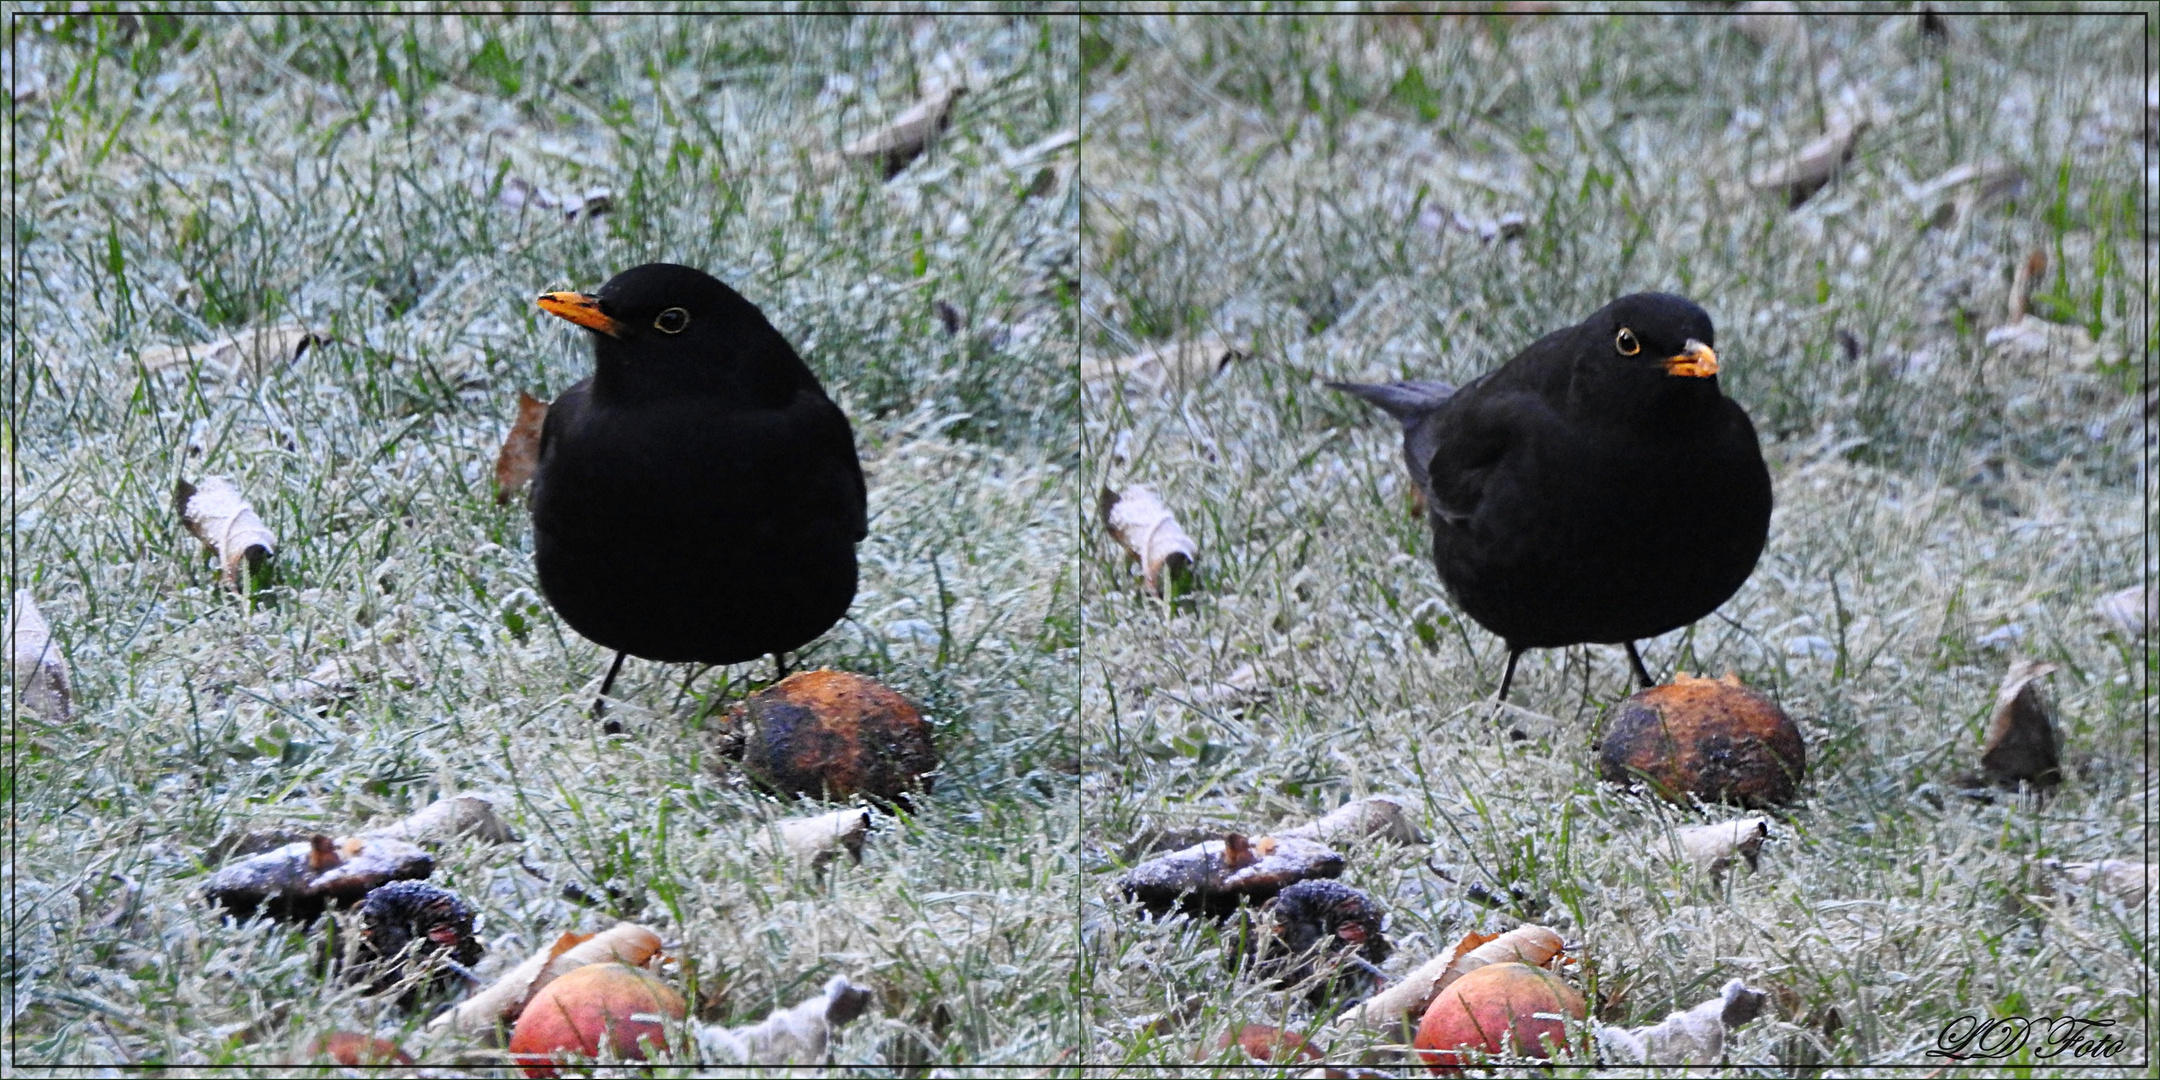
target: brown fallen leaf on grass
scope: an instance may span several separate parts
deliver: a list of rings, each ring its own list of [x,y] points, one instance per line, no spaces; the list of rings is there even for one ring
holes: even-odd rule
[[[1991,783],[2014,790],[2027,783],[2038,788],[2052,788],[2061,782],[2060,739],[2050,710],[2040,691],[2039,680],[2057,670],[2058,665],[2027,660],[2010,665],[1997,696],[1980,765]]]
[[[346,906],[361,900],[370,890],[393,881],[424,878],[432,874],[433,858],[415,844],[390,838],[357,836],[337,839],[319,833],[306,840],[288,844],[223,867],[212,875],[204,890],[207,898],[241,919],[260,911],[269,918],[312,921],[328,906]]]
[[[1722,1057],[1726,1033],[1742,1027],[1760,1015],[1770,996],[1735,979],[1726,982],[1719,995],[1684,1011],[1675,1011],[1658,1023],[1629,1029],[1597,1024],[1594,1035],[1609,1064],[1675,1067],[1717,1065]]]
[[[402,1050],[395,1041],[342,1030],[328,1033],[310,1044],[308,1056],[312,1058],[326,1058],[339,1065],[351,1067],[410,1066],[415,1063],[413,1058]]]
[[[1558,932],[1540,925],[1527,924],[1498,935],[1467,933],[1450,952],[1438,955],[1404,975],[1400,980],[1338,1017],[1331,1027],[1362,1026],[1391,1032],[1421,1015],[1440,993],[1467,973],[1495,963],[1522,963],[1534,967],[1546,968],[1563,953],[1564,944]]]
[[[518,395],[517,414],[499,452],[495,466],[496,504],[505,505],[528,484],[536,468],[542,427],[550,404],[521,390]]]
[[[1082,382],[1097,383],[1122,379],[1137,383],[1154,392],[1171,392],[1187,390],[1218,375],[1236,361],[1250,358],[1250,352],[1216,337],[1165,343],[1128,356],[1083,360],[1081,367]]]
[[[1101,492],[1100,507],[1103,519],[1113,537],[1142,565],[1144,587],[1152,594],[1164,597],[1166,582],[1175,586],[1174,593],[1187,593],[1198,552],[1197,546],[1155,492],[1145,486],[1135,485],[1115,493],[1106,488]]]
[[[2095,611],[2125,635],[2133,639],[2144,633],[2147,628],[2160,620],[2160,591],[2138,586],[2133,586],[2102,596],[2095,604]]]
[[[1339,877],[1346,863],[1342,855],[1318,842],[1301,838],[1266,836],[1251,838],[1231,832],[1221,839],[1207,841],[1148,860],[1124,873],[1117,882],[1122,893],[1158,915],[1175,910],[1213,917],[1224,917],[1235,911],[1241,902],[1261,903],[1299,880]]]
[[[1790,208],[1797,208],[1833,179],[1852,156],[1860,136],[1870,125],[1865,117],[1833,118],[1826,133],[1804,145],[1784,158],[1754,170],[1748,178],[1748,185],[1755,190],[1783,194]]]
[[[234,332],[211,342],[176,344],[145,350],[138,355],[143,369],[153,372],[184,369],[199,364],[204,371],[230,378],[238,377],[261,378],[277,368],[297,361],[311,347],[329,339],[303,324],[287,323],[268,327]]]
[[[529,1000],[551,981],[582,966],[601,963],[620,963],[641,969],[660,953],[663,939],[650,928],[626,922],[594,934],[565,933],[478,992],[429,1022],[427,1030],[483,1031],[516,1018]]]
[[[7,650],[20,706],[50,721],[58,722],[67,720],[71,711],[72,695],[71,682],[65,660],[52,640],[50,629],[28,589],[19,589],[14,592],[7,618]]]
[[[245,565],[249,581],[275,553],[275,539],[229,477],[209,476],[198,485],[180,479],[175,486],[175,504],[190,532],[219,558],[227,584],[243,590],[248,582],[241,575]]]
[[[923,152],[934,139],[946,130],[955,103],[967,88],[955,86],[932,93],[879,128],[844,145],[841,154],[849,161],[868,165],[878,170],[882,179],[890,180]]]
[[[2045,251],[2035,249],[2016,266],[2008,300],[2008,322],[2015,323],[2025,319],[2033,290],[2037,287],[2045,273],[2048,263]]]
[[[2128,903],[2140,903],[2148,894],[2160,889],[2160,865],[2122,860],[2105,860],[2067,863],[2052,859],[2043,860],[2044,866],[2076,885],[2095,885],[2102,891]]]

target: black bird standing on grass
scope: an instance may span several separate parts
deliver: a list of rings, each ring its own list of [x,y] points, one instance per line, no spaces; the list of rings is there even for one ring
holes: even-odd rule
[[[547,293],[538,306],[591,331],[596,372],[561,395],[547,410],[530,497],[539,585],[555,611],[577,632],[617,653],[594,708],[597,717],[627,654],[662,662],[743,663],[771,653],[783,672],[787,653],[810,642],[844,617],[858,586],[855,544],[866,537],[866,489],[849,422],[791,346],[754,305],[719,280],[690,267],[655,262],[624,271],[592,294]]]
[[[1582,322],[1541,337],[1509,362],[1457,390],[1443,383],[1327,384],[1381,407],[1402,422],[1408,470],[1424,500],[1434,540],[1433,561],[1457,607],[1505,641],[1509,654],[1498,697],[1505,700],[1521,652],[1584,643],[1622,644],[1643,687],[1654,685],[1633,642],[1689,625],[1728,600],[1751,574],[1766,541],[1773,500],[1770,481],[1749,416],[1719,389],[1712,322],[1703,308],[1675,294],[1639,293],[1617,299]]]

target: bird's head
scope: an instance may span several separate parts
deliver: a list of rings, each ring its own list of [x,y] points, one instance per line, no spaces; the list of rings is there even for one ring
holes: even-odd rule
[[[1708,312],[1690,300],[1673,294],[1649,292],[1628,295],[1612,302],[1586,322],[1592,349],[1607,366],[1660,374],[1665,378],[1708,381],[1712,387],[1720,365],[1714,349],[1714,330]]]
[[[618,273],[594,293],[552,292],[538,296],[539,308],[591,331],[602,380],[626,387],[649,385],[683,391],[718,383],[787,385],[808,374],[792,349],[755,306],[724,283],[693,267],[653,262]]]

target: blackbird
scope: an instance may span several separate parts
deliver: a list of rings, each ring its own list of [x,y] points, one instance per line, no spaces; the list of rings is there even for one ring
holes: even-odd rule
[[[626,654],[663,662],[740,663],[771,654],[784,672],[787,654],[824,633],[846,613],[857,588],[856,544],[866,537],[866,487],[848,421],[788,342],[749,300],[698,269],[656,262],[621,272],[593,294],[546,293],[537,305],[591,332],[596,371],[552,402],[543,425],[531,496],[535,558],[541,592],[575,631],[617,653],[594,708],[599,716]]]
[[[1328,385],[1378,406],[1401,421],[1408,469],[1425,503],[1439,576],[1458,608],[1505,641],[1509,653],[1498,697],[1504,701],[1522,651],[1584,643],[1623,644],[1642,686],[1654,685],[1633,642],[1691,624],[1730,598],[1751,574],[1766,541],[1772,506],[1771,482],[1751,419],[1719,387],[1712,320],[1700,306],[1674,294],[1638,293],[1615,300],[1580,323],[1541,337],[1513,359],[1458,389],[1434,381]]]

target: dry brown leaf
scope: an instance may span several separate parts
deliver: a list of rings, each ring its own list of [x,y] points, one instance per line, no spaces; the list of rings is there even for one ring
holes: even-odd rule
[[[2036,249],[2016,266],[2008,302],[2008,322],[2015,323],[2025,318],[2032,291],[2036,288],[2045,272],[2048,262],[2045,251]]]
[[[2144,633],[2147,627],[2160,620],[2160,591],[2137,585],[2102,596],[2095,604],[2095,610],[2124,634],[2134,638]]]
[[[195,486],[182,479],[175,484],[175,504],[190,532],[219,558],[227,584],[243,589],[242,566],[251,578],[275,553],[276,540],[228,477],[211,475]]]
[[[1216,376],[1233,362],[1250,357],[1250,353],[1218,338],[1206,338],[1198,340],[1166,343],[1123,358],[1083,360],[1081,372],[1083,382],[1101,382],[1122,378],[1138,383],[1155,392],[1182,392]]]
[[[946,129],[955,103],[966,87],[950,87],[929,95],[876,130],[846,144],[841,151],[846,159],[878,168],[882,179],[890,180],[921,154],[932,141]]]
[[[2058,669],[2056,664],[2028,661],[2012,663],[1999,690],[1981,760],[1982,768],[1992,782],[2013,789],[2025,782],[2044,789],[2060,783],[2060,739],[2050,711],[2040,692],[2038,680]]]
[[[1189,575],[1197,558],[1197,545],[1182,528],[1157,494],[1145,486],[1135,485],[1118,494],[1104,488],[1100,501],[1103,520],[1114,538],[1142,565],[1144,585],[1149,592],[1158,596],[1164,595],[1165,579]]]
[[[1728,868],[1736,858],[1744,861],[1750,870],[1757,869],[1760,849],[1769,835],[1767,818],[1757,816],[1705,825],[1685,827],[1674,831],[1682,850],[1697,869],[1714,877]]]
[[[1747,184],[1756,190],[1781,193],[1787,198],[1789,207],[1797,208],[1830,181],[1852,156],[1859,137],[1869,126],[1869,120],[1861,118],[1833,118],[1826,133],[1801,147],[1783,159],[1757,169],[1750,174]]]
[[[263,377],[276,368],[296,361],[311,347],[328,339],[303,324],[287,323],[264,328],[235,332],[213,342],[169,345],[142,351],[139,359],[144,369],[152,372],[185,368],[199,363],[204,371],[230,378],[243,376],[253,378]]]
[[[515,1018],[532,996],[548,983],[570,971],[593,963],[616,962],[642,968],[661,951],[661,937],[649,928],[633,923],[621,923],[597,934],[564,933],[546,948],[539,950],[481,990],[428,1023],[428,1030],[482,1031]]]
[[[1390,1030],[1421,1014],[1445,988],[1469,972],[1493,963],[1516,962],[1546,968],[1564,949],[1559,933],[1541,925],[1527,924],[1496,936],[1468,933],[1450,953],[1428,960],[1398,981],[1339,1017],[1333,1026],[1352,1024]]]
[[[50,628],[27,588],[14,591],[7,627],[7,650],[22,707],[52,722],[66,721],[71,713],[72,695],[71,682],[65,660],[51,638]]]
[[[495,467],[496,503],[504,506],[529,483],[537,464],[541,431],[550,403],[520,390],[518,395],[517,414],[499,452]]]
[[[2043,860],[2043,865],[2078,885],[2097,884],[2101,890],[2126,902],[2137,903],[2160,887],[2160,865],[2112,859],[2089,862],[2064,863],[2057,860]]]

